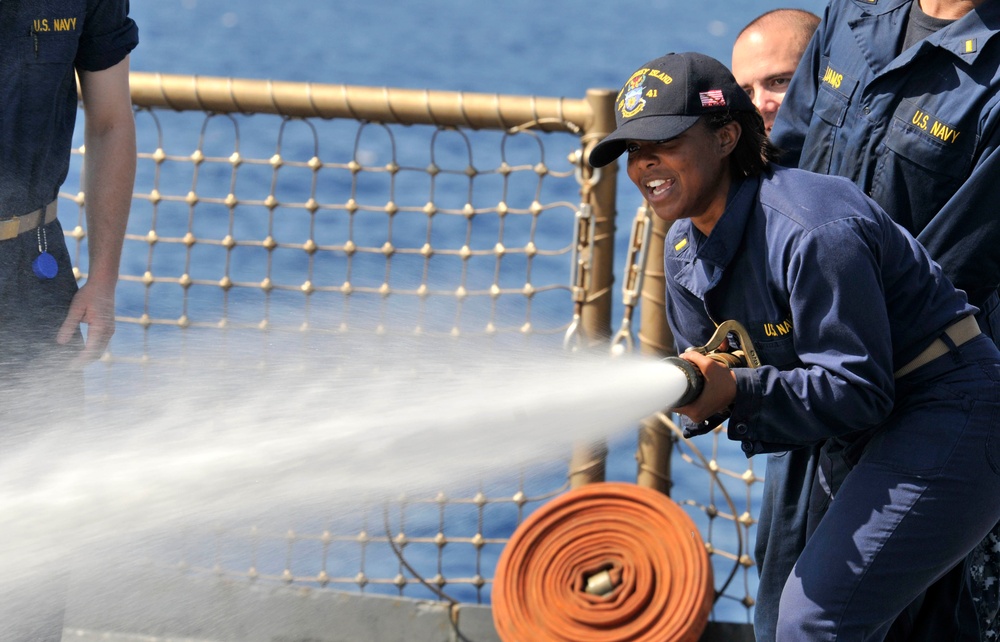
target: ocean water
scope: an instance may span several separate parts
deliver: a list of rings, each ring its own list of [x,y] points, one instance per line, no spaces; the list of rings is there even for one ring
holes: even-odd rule
[[[275,2],[204,0],[132,0],[131,13],[140,28],[140,44],[130,59],[135,71],[457,91],[583,97],[588,88],[617,88],[632,70],[648,60],[671,51],[700,51],[728,63],[731,43],[743,25],[761,13],[778,6],[801,8],[821,14],[825,3],[819,0],[781,2],[708,0],[700,3],[660,0],[597,3],[515,0],[503,3],[450,0],[404,3],[375,0],[364,2],[333,2],[294,0]],[[630,430],[613,441],[607,479],[635,481],[635,432]],[[642,201],[622,172],[619,187],[616,263],[622,263],[629,232],[629,216]],[[142,309],[141,295],[122,288],[118,303],[121,310]],[[115,352],[129,352],[129,332],[120,332],[112,347]],[[720,618],[743,620],[742,608]],[[616,269],[616,300],[621,274],[621,266]],[[126,255],[123,263],[145,259]],[[679,478],[679,490],[691,483]],[[743,458],[735,448],[735,461]],[[611,317],[617,324],[618,310]]]
[[[293,0],[279,2],[200,0],[132,0],[131,14],[140,26],[141,44],[131,57],[134,70],[380,86],[580,97],[588,87],[618,88],[630,72],[646,61],[669,52],[700,51],[728,64],[732,42],[741,27],[762,12],[779,7],[802,8],[821,15],[826,3],[821,0],[789,0],[778,3],[762,0],[708,0],[696,3],[673,0],[625,0],[603,3],[583,3],[567,0],[494,2],[449,0],[403,3],[386,0],[359,2],[312,2]]]

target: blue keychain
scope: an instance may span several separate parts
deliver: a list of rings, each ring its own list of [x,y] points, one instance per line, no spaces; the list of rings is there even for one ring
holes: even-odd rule
[[[40,279],[49,280],[54,278],[58,271],[58,265],[54,257],[47,252],[47,237],[43,228],[40,225],[37,229],[39,255],[32,263],[32,269],[35,275]]]

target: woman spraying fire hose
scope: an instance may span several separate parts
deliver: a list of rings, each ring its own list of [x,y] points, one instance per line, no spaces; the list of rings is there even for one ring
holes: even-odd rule
[[[681,354],[702,374],[702,393],[676,410],[695,423],[689,434],[698,434],[713,416],[729,414],[727,433],[748,456],[811,446],[821,447],[805,545],[779,595],[758,600],[757,608],[777,612],[776,639],[883,641],[897,616],[933,582],[961,562],[1000,519],[1000,351],[980,331],[964,292],[955,289],[920,244],[848,180],[773,166],[779,152],[768,142],[760,116],[724,65],[707,56],[689,53],[664,55],[631,74],[617,98],[617,129],[591,150],[590,164],[602,167],[627,151],[628,174],[658,216],[672,223],[664,245],[668,319],[678,344],[699,345],[717,329],[713,319],[736,319],[749,330],[762,365],[731,368],[699,352]],[[979,626],[974,612],[962,613],[951,620],[956,631],[934,630],[937,639],[959,639]],[[772,503],[782,490],[765,487],[763,510],[782,510]]]

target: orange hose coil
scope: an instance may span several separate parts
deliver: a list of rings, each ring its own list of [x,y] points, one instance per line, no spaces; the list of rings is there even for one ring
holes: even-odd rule
[[[625,483],[610,482],[589,484],[570,491],[541,507],[519,526],[501,554],[495,575],[492,597],[493,619],[502,642],[696,642],[704,631],[714,599],[714,584],[707,550],[692,519],[670,498],[655,490]],[[588,577],[610,578],[614,588],[603,596],[586,591]]]

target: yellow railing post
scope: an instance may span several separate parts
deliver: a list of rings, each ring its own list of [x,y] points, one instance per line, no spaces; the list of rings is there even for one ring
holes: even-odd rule
[[[612,287],[614,280],[614,242],[616,223],[616,212],[617,162],[596,171],[585,163],[584,177],[593,181],[589,194],[589,201],[595,221],[590,286],[585,299],[582,315],[582,325],[590,345],[606,344],[611,332]],[[614,109],[614,93],[604,90],[589,90],[586,97],[587,102],[593,109],[593,123],[587,129],[583,137],[585,159],[589,157],[590,149],[615,128]]]
[[[652,232],[649,243],[642,287],[639,337],[640,349],[644,354],[657,355],[662,357],[675,354],[672,334],[666,320],[665,307],[664,240],[669,226],[667,222],[652,215]],[[636,456],[637,462],[637,484],[654,489],[669,495],[671,486],[671,457],[675,436],[666,423],[670,419],[659,413],[643,420],[640,424]]]
[[[588,348],[606,344],[611,332],[612,287],[614,279],[614,244],[616,209],[617,162],[597,170],[590,168],[588,163],[582,162],[583,180],[592,182],[583,190],[595,221],[592,242],[591,271],[581,315],[581,324],[585,342]],[[588,157],[592,147],[615,128],[614,107],[615,94],[607,90],[588,90],[586,99],[594,114],[584,132],[584,162]],[[604,442],[577,445],[573,452],[569,473],[571,489],[588,483],[604,481],[607,447]]]

